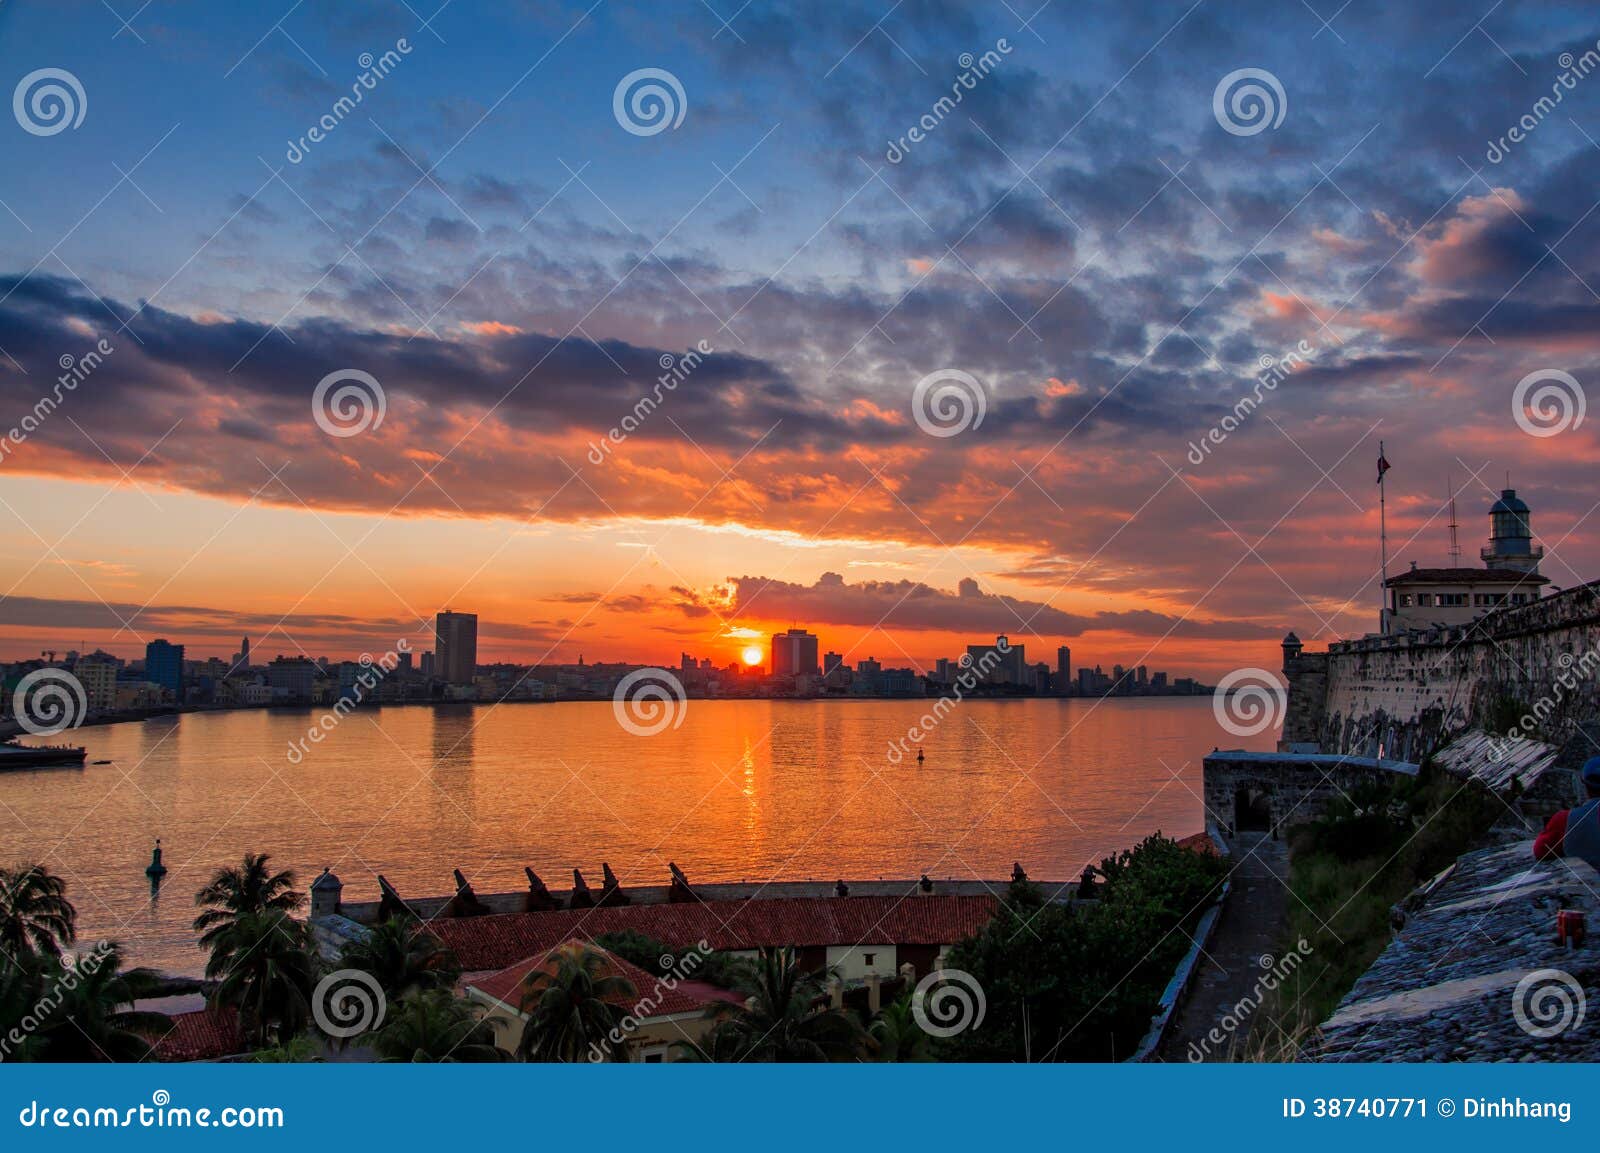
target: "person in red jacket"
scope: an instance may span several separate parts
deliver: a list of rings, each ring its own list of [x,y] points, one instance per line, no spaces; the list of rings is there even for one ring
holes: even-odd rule
[[[1580,805],[1554,814],[1534,842],[1533,854],[1536,860],[1545,860],[1555,857],[1577,857],[1600,869],[1600,755],[1589,759],[1582,767],[1581,776],[1589,799]]]

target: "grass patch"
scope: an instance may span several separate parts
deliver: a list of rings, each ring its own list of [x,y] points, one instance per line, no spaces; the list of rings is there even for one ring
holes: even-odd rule
[[[1265,1003],[1243,1055],[1255,1060],[1290,1060],[1388,944],[1392,936],[1391,909],[1417,887],[1447,867],[1474,844],[1505,811],[1504,804],[1478,782],[1455,778],[1426,760],[1415,778],[1398,778],[1393,784],[1370,786],[1333,805],[1323,817],[1289,831],[1291,895],[1284,954],[1306,941],[1310,960]]]

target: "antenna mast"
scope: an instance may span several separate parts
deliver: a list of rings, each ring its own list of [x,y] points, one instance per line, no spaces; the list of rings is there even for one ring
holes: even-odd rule
[[[1460,567],[1461,551],[1458,538],[1458,526],[1456,504],[1453,487],[1453,477],[1449,482],[1449,511],[1450,515],[1449,526],[1450,542],[1449,547],[1450,567]]]

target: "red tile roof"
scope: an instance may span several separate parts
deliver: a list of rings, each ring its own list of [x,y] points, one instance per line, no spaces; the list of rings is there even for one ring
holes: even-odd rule
[[[738,995],[700,982],[678,981],[670,989],[660,980],[624,959],[590,943],[589,948],[601,956],[600,977],[622,976],[634,987],[634,995],[614,994],[607,1001],[632,1013],[637,1007],[644,1018],[699,1012],[716,1001],[740,1002]],[[536,970],[551,972],[556,968],[556,954],[564,945],[584,942],[563,942],[563,944],[516,963],[486,978],[466,982],[466,986],[514,1007],[521,1007],[523,982]]]
[[[170,1030],[157,1037],[151,1056],[152,1060],[173,1062],[214,1060],[242,1052],[246,1047],[238,1026],[237,1012],[231,1008],[210,1008],[172,1015]]]
[[[758,899],[658,904],[436,919],[428,926],[469,972],[500,969],[548,950],[568,939],[590,940],[604,933],[631,930],[680,949],[704,940],[716,950],[751,950],[764,946],[806,947],[865,944],[948,945],[980,932],[1000,905],[994,896],[939,896]]]

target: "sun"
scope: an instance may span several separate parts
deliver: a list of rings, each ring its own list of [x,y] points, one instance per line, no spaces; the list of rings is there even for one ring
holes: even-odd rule
[[[763,654],[761,649],[756,646],[750,646],[743,649],[741,655],[745,665],[753,667],[760,665],[763,659]]]

